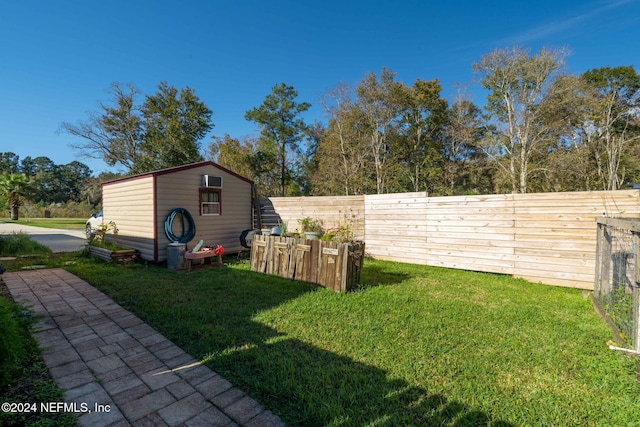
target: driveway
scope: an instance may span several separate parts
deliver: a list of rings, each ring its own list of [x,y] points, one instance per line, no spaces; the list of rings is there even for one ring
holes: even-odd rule
[[[15,233],[23,233],[30,236],[30,238],[50,248],[54,253],[61,252],[75,252],[83,249],[87,241],[84,229],[60,229],[36,227],[4,222],[0,222],[0,235],[9,235]]]

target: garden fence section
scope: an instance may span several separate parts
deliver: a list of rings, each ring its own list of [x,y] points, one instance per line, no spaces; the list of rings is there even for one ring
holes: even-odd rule
[[[350,225],[354,239],[364,240],[364,195],[358,196],[348,196],[286,197],[260,198],[262,225],[267,228],[275,227],[281,222],[285,223],[288,232],[303,231],[300,220],[308,217],[319,220],[322,226],[326,229],[338,228],[342,225]]]
[[[639,303],[639,297],[638,284],[640,280],[640,272],[638,268],[638,259],[640,248],[640,219],[629,219],[599,218],[597,228],[596,272],[595,282],[594,297],[601,310],[611,321],[616,328],[620,338],[629,346],[640,352]]]
[[[339,197],[303,197],[283,198],[277,197],[261,200],[273,227],[278,220],[287,223],[290,230],[295,230],[301,218],[310,217],[322,220],[326,229],[349,223],[356,238],[366,241],[367,255],[380,259],[485,272],[508,274],[535,282],[593,290],[594,282],[596,239],[596,217],[640,217],[640,190],[612,191],[430,197],[425,192]]]
[[[351,291],[360,281],[364,255],[364,242],[343,243],[315,240],[300,239],[289,237],[256,235],[253,240],[251,250],[251,270],[257,272],[276,275],[284,278],[314,283],[339,292]]]

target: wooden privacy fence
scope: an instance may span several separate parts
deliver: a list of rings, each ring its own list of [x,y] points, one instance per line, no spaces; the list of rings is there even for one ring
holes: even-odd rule
[[[256,235],[253,240],[251,250],[251,271],[275,275],[288,279],[297,280],[318,284],[324,287],[340,292],[352,290],[360,280],[364,256],[364,243],[360,242],[352,243],[342,243],[326,241],[300,239],[289,237]]]
[[[267,227],[274,227],[281,221],[286,223],[288,231],[292,232],[297,229],[302,232],[299,221],[307,217],[320,220],[325,229],[336,228],[346,224],[350,225],[355,239],[364,240],[364,195],[357,196],[326,196],[304,197],[276,197],[259,199],[262,207],[262,218]]]
[[[485,272],[508,274],[535,282],[593,290],[595,263],[596,233],[596,217],[640,217],[640,190],[609,191],[428,197],[425,192],[339,197],[269,198],[271,218],[289,223],[289,229],[295,229],[298,220],[307,216],[322,219],[326,228],[338,226],[341,220],[350,222],[357,238],[366,241],[367,255],[379,259]]]

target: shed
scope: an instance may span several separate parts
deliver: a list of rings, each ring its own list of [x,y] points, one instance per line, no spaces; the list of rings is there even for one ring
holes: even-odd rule
[[[242,248],[239,237],[243,230],[252,228],[253,216],[252,202],[253,192],[253,182],[213,162],[207,161],[160,170],[107,182],[102,185],[103,222],[113,221],[118,229],[117,243],[122,246],[137,249],[143,259],[154,262],[161,262],[167,260],[167,247],[170,241],[165,230],[166,219],[174,209],[183,208],[192,216],[195,226],[195,237],[186,245],[191,249],[200,239],[208,246],[222,245],[227,253],[239,252]],[[177,220],[172,229],[179,235],[182,231],[182,222]]]

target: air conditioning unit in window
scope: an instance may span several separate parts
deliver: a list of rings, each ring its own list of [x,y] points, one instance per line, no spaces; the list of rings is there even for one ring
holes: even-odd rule
[[[222,188],[223,184],[223,179],[221,176],[203,175],[202,178],[202,187],[217,188]]]

